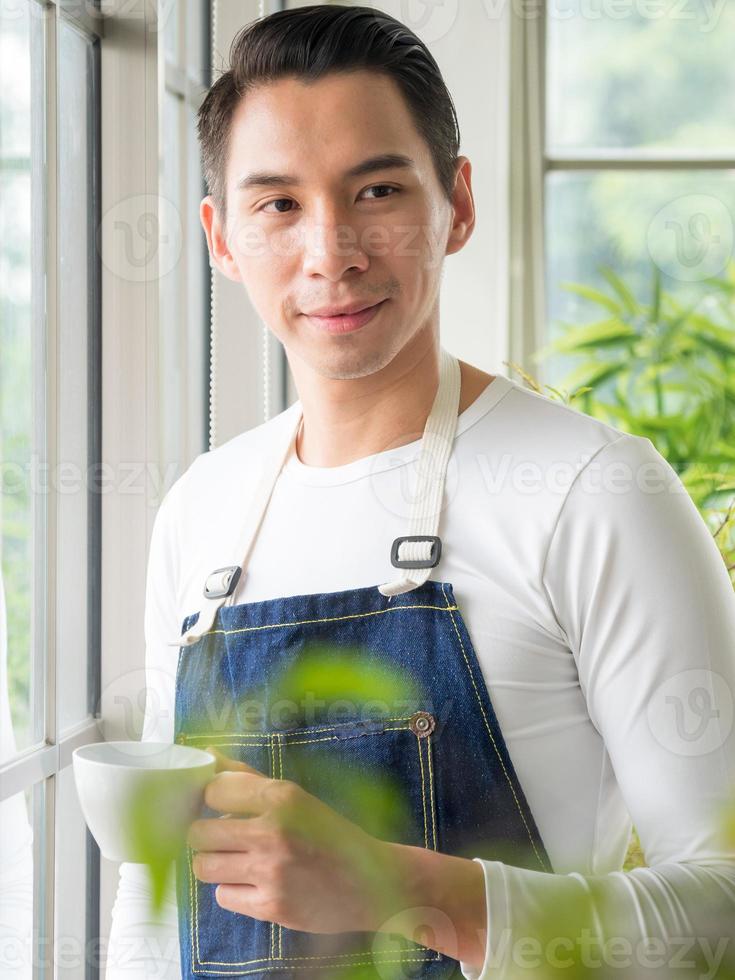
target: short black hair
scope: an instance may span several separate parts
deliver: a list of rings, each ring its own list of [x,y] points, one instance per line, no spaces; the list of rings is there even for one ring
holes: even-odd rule
[[[255,85],[294,76],[311,82],[331,73],[372,70],[393,78],[402,93],[417,128],[429,147],[440,185],[448,200],[452,198],[460,141],[460,131],[455,106],[437,64],[427,47],[407,26],[389,14],[369,7],[338,4],[314,4],[300,8],[280,11],[245,25],[234,38],[230,50],[229,69],[223,72],[206,94],[198,113],[198,129],[205,180],[223,224],[226,217],[226,170],[232,114],[243,96]]]

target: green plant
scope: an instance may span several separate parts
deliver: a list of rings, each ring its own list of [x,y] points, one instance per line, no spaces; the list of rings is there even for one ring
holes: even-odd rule
[[[553,396],[629,433],[647,437],[677,473],[711,530],[731,576],[735,568],[735,261],[731,261],[723,277],[704,280],[700,296],[688,307],[662,289],[660,269],[653,267],[650,301],[640,300],[609,266],[599,270],[611,288],[608,293],[583,284],[566,283],[562,286],[603,309],[604,318],[580,325],[563,323],[563,334],[533,355],[536,362],[557,354],[581,359],[557,387],[543,385]],[[518,365],[510,365],[535,390],[544,394],[538,382]]]

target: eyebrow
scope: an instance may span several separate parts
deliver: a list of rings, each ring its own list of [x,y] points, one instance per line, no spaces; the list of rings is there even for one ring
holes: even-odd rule
[[[413,159],[405,155],[389,153],[374,156],[363,161],[346,171],[343,176],[348,179],[388,169],[400,168],[405,169],[416,169],[416,165]],[[297,186],[302,183],[298,177],[286,174],[276,174],[263,171],[256,171],[239,178],[236,185],[236,190],[243,190],[253,187],[268,187]]]

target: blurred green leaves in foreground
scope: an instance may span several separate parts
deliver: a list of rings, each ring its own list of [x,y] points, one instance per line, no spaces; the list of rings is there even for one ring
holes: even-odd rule
[[[386,771],[358,756],[359,764],[350,764],[350,750],[345,751],[345,739],[369,737],[371,723],[381,732],[388,718],[404,719],[425,706],[424,694],[412,675],[383,662],[358,647],[319,642],[295,647],[293,656],[282,670],[247,692],[247,704],[261,711],[233,710],[226,715],[208,703],[206,693],[198,709],[188,717],[186,744],[212,748],[276,778],[289,778],[369,834],[382,840],[403,842],[416,837],[416,820],[399,772]],[[158,786],[147,797],[140,795],[131,814],[132,837],[149,870],[152,881],[152,913],[159,916],[174,869],[172,862],[185,853],[186,833],[174,832],[175,814],[161,800]],[[350,855],[378,909],[400,908],[402,885],[390,867],[376,867],[371,853]],[[332,836],[326,841],[318,810],[300,812],[298,823],[287,829],[335,851],[348,843],[334,837],[334,825],[328,825]],[[271,750],[266,740],[255,740],[253,746],[218,747],[218,741],[232,734],[245,736],[264,732],[290,734]],[[328,737],[299,740],[299,730],[344,725],[339,740]],[[356,968],[329,974],[351,980],[370,975]],[[314,948],[327,954],[334,939],[327,935],[315,939]],[[387,963],[380,973],[388,979],[400,965]],[[288,723],[283,724],[283,707],[288,708]],[[364,722],[367,730],[362,734],[359,725]]]
[[[682,960],[662,975],[713,980],[735,980],[735,949],[729,937],[733,931],[725,896],[730,885],[714,873],[711,888],[702,888],[700,914],[691,934],[675,937],[670,947],[660,945],[641,949],[613,931],[619,916],[604,885],[609,876],[585,875],[585,888],[571,875],[560,875],[554,906],[538,907],[525,936],[502,934],[489,957],[499,966],[508,955],[519,968],[518,976],[538,976],[639,978],[653,975],[648,963]],[[269,705],[287,700],[298,706],[316,697],[329,704],[346,703],[351,719],[371,717],[371,708],[378,707],[378,717],[403,716],[426,705],[411,678],[382,664],[359,649],[316,644],[304,647],[275,681],[269,678]],[[359,823],[369,833],[384,840],[395,840],[412,818],[402,788],[387,775],[348,768],[339,750],[331,757],[322,744],[316,752],[292,757],[298,760],[301,785],[348,818],[360,815]],[[166,814],[150,812],[150,802],[141,801],[136,828],[138,845],[148,849],[148,862],[153,881],[154,914],[160,909],[178,849],[185,843],[180,835],[166,835]],[[378,958],[376,965],[324,970],[314,975],[332,980],[361,980],[376,976],[391,980],[420,975],[420,965],[390,954],[406,948],[406,941],[388,929],[377,932],[371,947]],[[411,907],[403,899],[405,884],[388,868],[371,865],[369,855],[352,855],[367,888],[380,909],[393,910]],[[325,843],[317,809],[312,819],[302,820],[298,830],[315,842]],[[425,927],[418,928],[411,938],[420,946],[432,932],[432,916],[443,911],[429,908]],[[735,847],[735,805],[722,816],[729,846]],[[314,936],[314,951],[329,955],[335,936]],[[204,748],[210,735],[214,744],[223,731],[196,728]],[[325,842],[336,850],[345,843],[334,836]],[[642,855],[627,863],[628,870],[643,863]],[[380,962],[380,954],[386,954],[397,962]],[[246,754],[237,758],[252,765]]]

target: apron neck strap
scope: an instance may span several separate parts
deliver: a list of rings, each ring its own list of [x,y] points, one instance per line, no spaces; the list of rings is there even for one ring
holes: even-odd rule
[[[261,475],[254,494],[247,508],[245,522],[236,543],[234,553],[242,558],[241,564],[228,566],[212,571],[206,579],[203,591],[204,599],[197,618],[190,628],[174,642],[167,645],[189,646],[196,642],[212,627],[217,611],[229,599],[232,603],[240,579],[246,568],[276,482],[284,465],[292,450],[303,415],[299,409],[286,430],[280,434],[273,445],[273,452],[265,455]]]
[[[438,389],[424,429],[418,466],[417,490],[412,498],[409,535],[395,539],[391,549],[391,564],[401,570],[401,574],[393,581],[378,587],[382,595],[393,596],[412,590],[426,582],[441,556],[441,541],[437,534],[442,508],[447,468],[456,429],[460,396],[461,380],[459,364],[455,357],[441,347],[440,354],[440,376]]]
[[[414,589],[426,581],[441,556],[441,542],[437,534],[442,505],[445,477],[456,428],[460,389],[460,371],[457,359],[440,347],[440,374],[438,390],[424,429],[419,460],[418,485],[412,502],[409,535],[395,540],[391,549],[391,563],[401,570],[401,575],[394,581],[378,587],[383,596],[392,596]],[[235,554],[242,557],[241,564],[216,569],[207,577],[203,592],[205,598],[195,623],[181,636],[168,645],[188,646],[198,641],[212,626],[218,609],[225,603],[233,604],[238,584],[247,565],[274,488],[281,471],[293,449],[302,420],[302,412],[297,410],[290,424],[274,442],[273,451],[265,458],[260,479],[248,509],[244,526],[237,542]]]

